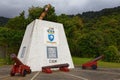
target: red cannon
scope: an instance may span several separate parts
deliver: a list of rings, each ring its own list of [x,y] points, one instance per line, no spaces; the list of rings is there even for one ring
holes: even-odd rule
[[[98,57],[93,60],[86,63],[82,64],[82,69],[91,68],[94,70],[97,69],[97,61],[103,58],[105,56],[102,55]]]
[[[59,68],[59,70],[66,72],[68,72],[69,71],[68,66],[69,68],[69,64],[67,63],[63,64],[59,64],[55,65],[47,66],[42,67],[42,72],[48,73],[52,73],[51,67],[52,68]]]
[[[12,61],[13,59],[15,63],[14,64],[11,70],[10,75],[13,76],[17,73],[22,74],[20,75],[24,76],[28,73],[31,73],[31,70],[29,66],[25,65],[17,58],[15,54],[13,54],[11,55]]]

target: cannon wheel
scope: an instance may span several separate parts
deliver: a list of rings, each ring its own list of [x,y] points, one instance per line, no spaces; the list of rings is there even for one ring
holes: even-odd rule
[[[95,65],[93,65],[91,66],[93,70],[96,70],[97,68],[97,66]]]
[[[14,75],[16,74],[11,71],[10,75],[12,76],[16,76]]]
[[[31,69],[28,71],[27,71],[29,75],[32,71],[31,70]]]
[[[82,69],[86,69],[86,67],[84,66],[82,66]]]
[[[22,72],[22,76],[26,76],[27,73],[26,70],[23,70]]]

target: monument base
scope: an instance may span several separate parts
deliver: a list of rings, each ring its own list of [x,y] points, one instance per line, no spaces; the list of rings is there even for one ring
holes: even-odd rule
[[[32,71],[42,71],[42,67],[45,66],[60,64],[68,63],[69,64],[69,68],[74,68],[74,67],[71,56],[67,41],[63,27],[63,25],[59,23],[51,22],[37,19],[35,20],[27,26],[23,40],[18,54],[18,58],[25,64],[30,66]]]

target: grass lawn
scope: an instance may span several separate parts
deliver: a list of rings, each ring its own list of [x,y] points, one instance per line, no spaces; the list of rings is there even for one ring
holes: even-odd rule
[[[98,66],[100,67],[113,68],[120,68],[120,63],[107,62],[99,61],[98,62]],[[84,58],[72,57],[74,65],[76,66],[80,66],[84,63],[88,62],[89,61],[94,59],[90,58]],[[5,60],[4,59],[0,59],[0,66],[5,64]]]
[[[5,64],[5,59],[0,59],[0,66]]]
[[[100,67],[113,68],[120,68],[120,63],[107,62],[99,61],[98,62],[98,66]],[[88,62],[89,61],[93,59],[91,58],[84,58],[72,57],[74,65],[79,66],[80,66],[84,63]]]

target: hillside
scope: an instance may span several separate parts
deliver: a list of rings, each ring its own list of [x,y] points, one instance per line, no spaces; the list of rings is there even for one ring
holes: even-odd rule
[[[96,19],[102,16],[107,16],[116,15],[120,14],[120,6],[112,8],[107,8],[103,9],[100,11],[94,11],[84,12],[79,16],[85,19],[83,20],[87,20],[88,21],[92,19],[92,20],[95,19]]]
[[[8,22],[9,18],[1,17],[0,18],[0,26],[2,26],[6,24]]]

